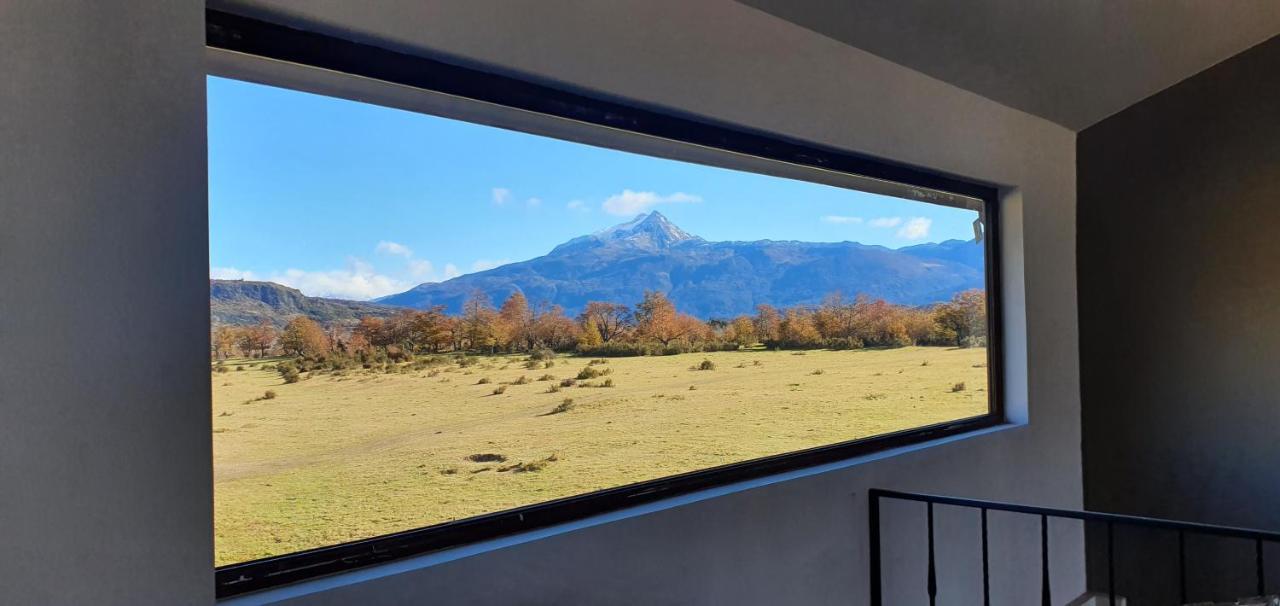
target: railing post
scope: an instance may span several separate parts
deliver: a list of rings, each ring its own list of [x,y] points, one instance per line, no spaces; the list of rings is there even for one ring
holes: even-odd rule
[[[1180,603],[1184,604],[1189,603],[1187,599],[1186,572],[1185,545],[1185,532],[1180,530],[1178,534],[1179,575]]]
[[[870,606],[882,606],[881,565],[880,524],[880,494],[876,489],[868,490],[869,506],[869,521],[870,577],[869,581],[870,589]]]
[[[988,545],[988,511],[985,507],[980,509],[981,515],[982,570],[983,580],[983,602],[984,606],[990,606],[989,560]]]
[[[1113,523],[1108,521],[1106,525],[1107,537],[1108,578],[1108,595],[1109,597],[1108,606],[1116,606],[1115,574],[1114,561],[1114,532]]]
[[[1048,532],[1047,515],[1042,513],[1040,516],[1041,522],[1042,580],[1042,606],[1052,606],[1049,569]]]
[[[928,554],[927,591],[928,593],[930,606],[936,606],[937,585],[935,556],[934,521],[933,502],[927,502]]]
[[[1257,595],[1261,596],[1266,595],[1263,552],[1263,544],[1261,539],[1255,539],[1255,552],[1257,583]]]

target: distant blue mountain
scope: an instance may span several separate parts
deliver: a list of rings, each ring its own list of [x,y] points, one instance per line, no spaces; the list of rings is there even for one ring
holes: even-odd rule
[[[570,315],[579,313],[589,300],[635,304],[647,289],[667,293],[679,310],[707,320],[751,313],[759,303],[783,306],[818,303],[829,293],[840,292],[850,297],[860,293],[902,304],[921,305],[950,299],[955,292],[984,286],[983,249],[977,242],[954,240],[895,249],[852,242],[822,243],[792,241],[710,242],[685,232],[656,211],[594,234],[575,238],[554,248],[548,255],[434,283],[424,283],[408,291],[377,299],[382,304],[423,309],[442,304],[449,313],[460,313],[464,301],[477,290],[485,292],[496,305],[518,290],[533,304],[546,303],[562,306]]]

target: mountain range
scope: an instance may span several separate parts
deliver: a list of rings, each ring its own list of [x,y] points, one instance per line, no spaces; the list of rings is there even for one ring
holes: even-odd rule
[[[682,230],[656,210],[602,231],[568,240],[543,256],[433,283],[424,283],[405,292],[376,299],[377,303],[422,309],[441,304],[451,313],[460,313],[463,302],[477,290],[486,293],[496,305],[518,290],[532,303],[561,305],[570,316],[579,313],[589,300],[635,304],[648,289],[666,292],[679,310],[707,320],[752,313],[758,303],[779,306],[817,304],[829,293],[840,292],[850,297],[860,293],[901,304],[920,305],[946,300],[958,291],[984,287],[983,248],[978,242],[953,240],[894,249],[851,242],[825,243],[769,240],[711,242]]]
[[[894,249],[851,242],[824,243],[774,240],[710,242],[681,229],[656,210],[607,229],[567,241],[539,257],[457,277],[442,282],[421,284],[407,291],[366,302],[309,297],[295,289],[269,282],[211,280],[211,319],[214,324],[253,324],[265,319],[279,327],[295,315],[305,315],[323,323],[353,323],[362,316],[387,317],[404,308],[423,309],[441,304],[449,313],[459,314],[466,299],[481,290],[497,305],[515,292],[522,292],[531,303],[560,305],[570,316],[578,314],[589,301],[608,301],[633,305],[649,290],[665,291],[679,310],[707,320],[753,313],[756,305],[763,303],[781,307],[817,304],[830,293],[839,292],[849,297],[862,293],[898,304],[921,305],[946,300],[958,291],[984,287],[983,246],[975,241],[949,240]]]

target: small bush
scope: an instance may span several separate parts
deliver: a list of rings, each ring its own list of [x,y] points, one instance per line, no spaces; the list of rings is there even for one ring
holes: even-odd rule
[[[277,395],[275,391],[271,390],[266,390],[262,398],[262,399],[267,400],[275,399]]]
[[[564,413],[574,408],[574,402],[572,398],[565,398],[562,402],[552,409],[547,415],[552,415]]]
[[[826,372],[825,371],[821,369],[816,369],[809,374],[813,375],[822,375]]]
[[[607,378],[598,386],[605,388],[611,388],[614,386],[614,382],[612,378]]]
[[[577,375],[577,380],[588,380],[607,374],[608,368],[603,371],[592,366],[586,366]]]
[[[536,379],[539,381],[554,381],[556,377],[550,374],[545,374]]]
[[[556,357],[556,353],[552,349],[543,348],[530,353],[529,360],[532,361],[542,361],[554,359]]]
[[[887,398],[887,395],[882,393],[874,393],[872,394],[868,394],[864,396],[864,400],[873,401],[882,400]]]
[[[548,360],[544,362],[543,367],[544,369],[548,369],[554,367],[556,363],[555,362],[554,360]]]
[[[505,455],[494,453],[479,453],[467,456],[466,459],[472,462],[480,463],[493,462],[504,462],[508,459]]]
[[[464,368],[478,364],[479,362],[476,358],[463,355],[455,357],[455,360],[460,367]]]
[[[592,359],[588,362],[588,366],[592,366],[599,365],[608,364],[608,360],[601,358]]]
[[[225,373],[229,372],[228,368],[224,366],[220,365],[214,367],[213,371],[217,373]]]
[[[300,379],[300,374],[297,368],[291,365],[280,365],[279,369],[279,373],[286,384],[292,384],[297,383]]]
[[[689,388],[690,391],[695,390],[697,389],[696,385],[690,385]]]
[[[548,386],[548,387],[545,393],[556,393],[560,391],[560,386],[556,384],[552,384]]]
[[[527,376],[522,375],[516,379],[512,384],[519,385],[524,385],[532,382]]]
[[[691,370],[700,371],[711,371],[716,369],[715,363],[708,359],[705,359],[697,365],[691,368]]]
[[[562,379],[559,383],[559,387],[573,387],[576,383],[576,379],[571,378]]]
[[[963,382],[958,382],[953,385],[951,389],[952,393],[958,392],[963,392],[966,388],[966,384]]]
[[[246,368],[242,365],[237,365],[235,368],[236,371],[244,371],[245,369]]]
[[[929,360],[924,360],[923,362],[922,360],[921,366],[929,366],[930,364]]]
[[[492,381],[487,377],[483,377],[478,380],[476,384],[479,385],[484,384],[488,384]]]
[[[492,395],[500,395],[506,392],[507,385],[499,385],[492,390]]]

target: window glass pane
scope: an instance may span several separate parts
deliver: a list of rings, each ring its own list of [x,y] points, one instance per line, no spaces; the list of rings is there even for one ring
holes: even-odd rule
[[[985,295],[986,263],[979,211],[619,151],[444,118],[226,79],[209,78],[209,131],[212,370],[218,566],[376,536],[687,472],[986,414],[989,410]]]

